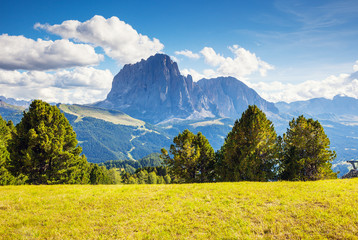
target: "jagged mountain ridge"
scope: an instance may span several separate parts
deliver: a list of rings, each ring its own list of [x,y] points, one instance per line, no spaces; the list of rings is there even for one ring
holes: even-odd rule
[[[123,68],[114,78],[112,85],[112,89],[105,100],[95,104],[95,106],[123,111],[133,117],[155,124],[164,121],[174,118],[185,119],[199,119],[221,117],[239,118],[248,105],[258,105],[262,110],[277,113],[278,111],[274,104],[268,102],[260,97],[255,91],[236,79],[231,77],[222,77],[214,79],[202,79],[195,83],[190,75],[186,77],[181,74],[176,63],[171,60],[169,56],[162,54],[157,54],[135,64],[127,64]]]

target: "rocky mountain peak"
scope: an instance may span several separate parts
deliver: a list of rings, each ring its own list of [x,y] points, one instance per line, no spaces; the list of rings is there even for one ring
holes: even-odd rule
[[[277,108],[271,103],[264,100],[252,89],[233,77],[224,77],[212,79],[203,79],[195,83],[190,75],[186,77],[180,74],[177,63],[171,60],[170,57],[164,54],[157,54],[146,59],[134,64],[128,64],[115,76],[112,84],[112,88],[105,101],[96,104],[97,106],[120,110],[128,114],[133,117],[147,121],[151,123],[157,123],[174,118],[187,119],[197,119],[209,117],[222,117],[239,118],[248,105],[256,104],[260,108],[265,111],[278,112]]]
[[[135,64],[131,64],[125,65],[121,71],[115,76],[112,84],[112,88],[105,101],[99,104],[99,106],[121,110],[134,117],[148,121],[153,123],[157,123],[170,117],[184,118],[190,115],[194,110],[193,104],[191,100],[191,93],[193,89],[193,82],[190,76],[188,79],[180,74],[177,63],[173,62],[168,55],[161,54],[157,54]]]

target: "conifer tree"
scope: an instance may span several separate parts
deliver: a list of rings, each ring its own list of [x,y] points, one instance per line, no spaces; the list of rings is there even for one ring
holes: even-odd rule
[[[329,139],[325,133],[323,128],[319,122],[312,119],[307,119],[303,116],[299,116],[297,119],[293,119],[289,124],[289,128],[283,138],[283,150],[281,179],[286,180],[314,180],[330,178],[337,178],[337,174],[333,172],[331,168],[332,164],[330,163],[336,158],[336,153],[330,150],[330,143]]]
[[[176,182],[208,182],[213,181],[214,175],[215,154],[213,149],[206,138],[200,132],[196,135],[195,135],[187,129],[174,138],[173,143],[170,148],[170,154],[174,157],[170,157],[168,153],[165,149],[162,149],[162,154],[161,156],[167,166],[169,171],[174,178]]]
[[[11,131],[13,131],[13,126],[12,122],[6,123],[6,121],[2,119],[1,114],[0,117],[0,185],[18,184],[17,180],[8,170],[10,162],[10,155],[8,151],[8,141],[10,140],[11,136]]]
[[[266,181],[275,178],[278,158],[277,153],[278,147],[277,140],[277,136],[273,126],[272,122],[267,119],[265,114],[256,106],[250,106],[242,115],[239,121],[236,121],[231,131],[228,135],[222,148],[217,154],[218,163],[217,170],[219,179],[226,181]]]
[[[148,184],[157,184],[157,183],[158,178],[155,172],[153,171],[154,172],[150,172],[148,175]]]
[[[148,172],[146,170],[142,170],[138,172],[137,175],[138,180],[138,184],[146,184],[148,181]]]
[[[78,183],[85,184],[89,182],[89,165],[84,155],[80,155],[82,151],[81,147],[77,145],[76,135],[68,121],[56,106],[52,106],[40,100],[34,100],[31,104],[28,112],[25,112],[21,122],[17,125],[10,143],[11,171],[15,176],[22,174],[28,176],[28,183],[33,184],[45,184]]]
[[[170,184],[172,180],[170,176],[169,175],[165,175],[164,178],[165,185],[166,184]]]
[[[91,163],[90,166],[91,169],[89,177],[91,185],[92,184],[111,184],[113,183],[109,175],[109,170],[108,170],[103,166],[98,166],[98,164]]]

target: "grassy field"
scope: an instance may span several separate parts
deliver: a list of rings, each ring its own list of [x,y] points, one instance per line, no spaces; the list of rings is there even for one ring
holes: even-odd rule
[[[12,186],[0,187],[0,239],[358,239],[358,179],[342,180],[335,180],[311,182],[287,182],[261,183],[249,182],[175,185],[160,185],[74,186],[68,185],[46,186]]]

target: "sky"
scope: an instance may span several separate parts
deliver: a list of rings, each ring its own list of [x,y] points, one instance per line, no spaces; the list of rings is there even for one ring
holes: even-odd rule
[[[178,63],[182,75],[191,74],[195,82],[202,78],[211,78],[221,76],[233,76],[254,89],[265,99],[273,102],[284,101],[289,102],[321,97],[332,99],[335,95],[343,95],[358,98],[358,0],[322,1],[260,0],[244,1],[238,0],[204,1],[200,0],[182,1],[130,1],[56,0],[10,1],[0,0],[0,95],[22,100],[41,99],[50,102],[75,103],[91,103],[105,99],[110,90],[113,78],[125,64],[131,64],[158,53],[165,53]]]

